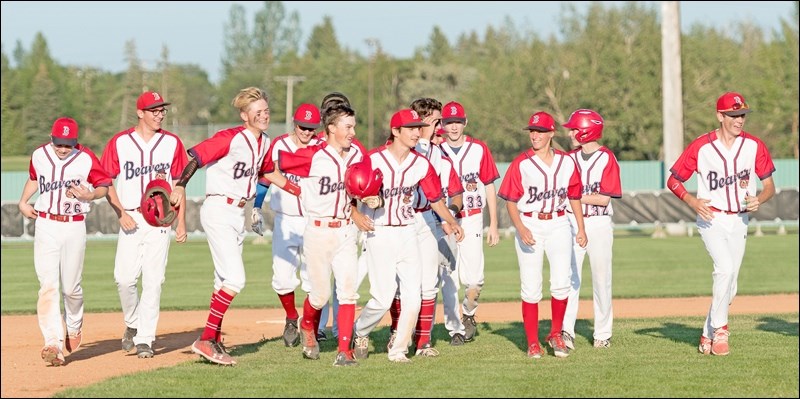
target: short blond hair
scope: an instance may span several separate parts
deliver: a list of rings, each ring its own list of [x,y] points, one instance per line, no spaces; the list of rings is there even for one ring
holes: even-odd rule
[[[255,87],[249,87],[244,89],[243,89],[236,95],[232,101],[232,105],[240,110],[240,112],[246,112],[248,107],[253,103],[259,100],[263,99],[269,104],[269,98],[265,91],[259,88]]]

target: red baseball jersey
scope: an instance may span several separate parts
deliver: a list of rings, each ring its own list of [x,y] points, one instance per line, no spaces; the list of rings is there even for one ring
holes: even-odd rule
[[[620,174],[620,168],[615,156],[610,150],[605,147],[601,147],[591,155],[588,160],[584,160],[580,148],[574,150],[568,153],[577,163],[583,185],[582,195],[602,194],[614,198],[621,198],[622,194]],[[582,204],[583,216],[613,215],[613,211],[611,202],[606,206]],[[571,207],[567,207],[566,210],[571,213],[572,211]]]
[[[206,195],[220,195],[235,199],[243,198],[250,199],[255,195],[257,180],[265,165],[263,161],[269,147],[270,140],[267,134],[262,132],[256,133],[251,132],[243,126],[240,126],[219,131],[211,137],[189,149],[189,154],[196,158],[200,166],[206,166]]]
[[[766,145],[758,138],[744,131],[736,138],[731,148],[727,149],[717,137],[716,129],[699,137],[689,144],[670,170],[674,177],[682,182],[687,181],[693,173],[697,173],[697,197],[710,200],[708,205],[723,211],[736,212],[745,212],[747,206],[743,204],[746,194],[755,195],[757,190],[756,176],[762,180],[771,176],[776,169]]]
[[[124,209],[135,209],[139,207],[146,187],[151,181],[157,178],[165,180],[172,184],[172,180],[178,180],[188,161],[185,148],[179,137],[163,129],[157,132],[148,142],[144,141],[140,135],[136,133],[135,128],[130,128],[115,135],[110,139],[101,157],[101,163],[110,177],[116,179],[116,189],[121,203]]]
[[[507,170],[497,195],[507,201],[516,202],[520,212],[552,213],[566,210],[569,199],[580,199],[582,187],[579,170],[577,165],[572,157],[560,150],[554,150],[554,156],[551,164],[547,165],[536,155],[532,149],[528,149],[514,159]]]
[[[492,183],[499,178],[499,173],[490,151],[483,141],[467,136],[463,145],[456,151],[445,142],[440,145],[446,156],[452,160],[456,173],[459,177],[464,190],[463,198],[464,204],[463,210],[481,209],[486,206],[486,194],[485,185]]]
[[[95,188],[103,186],[107,187],[112,184],[112,180],[107,174],[96,155],[88,148],[79,144],[72,151],[65,159],[59,159],[52,145],[48,143],[37,148],[32,154],[29,166],[29,174],[30,180],[37,181],[39,188],[39,195],[34,205],[34,210],[59,215],[74,215],[85,214],[90,211],[91,201],[84,202],[67,195],[67,190],[74,185],[84,185],[88,184]]]

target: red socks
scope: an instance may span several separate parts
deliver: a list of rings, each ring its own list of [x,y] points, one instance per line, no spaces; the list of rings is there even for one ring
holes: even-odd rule
[[[550,335],[560,334],[563,328],[563,321],[567,305],[568,298],[563,299],[559,300],[551,297],[551,307],[552,319],[551,330]]]
[[[228,309],[234,297],[221,289],[212,295],[212,297],[208,319],[204,330],[201,336],[201,340],[218,340],[221,332],[221,326],[224,315]]]
[[[416,339],[416,347],[420,348],[424,345],[430,342],[430,339],[433,322],[433,317],[436,304],[436,298],[430,299],[422,299],[420,311],[417,322],[415,331]]]
[[[317,327],[320,317],[320,310],[314,308],[310,303],[308,297],[304,300],[303,311],[303,318],[300,326],[302,329],[314,331],[315,336],[317,331]]]
[[[399,297],[395,297],[390,307],[391,323],[391,330],[392,332],[396,331],[401,310],[401,302]]]
[[[286,318],[288,319],[297,320],[299,316],[295,306],[295,294],[292,290],[292,292],[282,295],[279,294],[279,299],[286,313]]]
[[[538,303],[531,303],[523,301],[522,304],[522,311],[524,328],[528,343],[528,347],[534,343],[539,343],[538,334],[539,308]],[[563,313],[562,315],[562,321],[563,319]]]
[[[350,343],[352,339],[350,335],[353,330],[355,315],[355,304],[340,304],[337,316],[337,321],[339,333],[338,342],[338,347],[340,352],[350,351]]]

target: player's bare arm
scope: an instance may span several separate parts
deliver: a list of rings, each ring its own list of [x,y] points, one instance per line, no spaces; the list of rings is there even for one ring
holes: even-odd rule
[[[508,201],[507,200],[506,205],[507,211],[512,222],[522,243],[529,246],[535,245],[536,242],[531,232],[524,224],[521,219],[519,210],[516,202]]]
[[[499,241],[499,237],[497,213],[497,197],[494,183],[490,183],[485,186],[486,192],[487,206],[489,210],[489,215],[490,221],[487,236],[487,243],[491,246],[497,245]]]
[[[20,211],[23,216],[29,219],[35,219],[39,216],[34,209],[32,204],[29,204],[28,202],[35,192],[38,191],[38,183],[34,180],[28,180],[24,186],[23,190],[18,207]]]
[[[763,187],[762,192],[755,196],[752,196],[748,194],[745,199],[748,212],[753,212],[757,211],[760,205],[768,201],[774,196],[775,192],[775,187],[773,178],[771,176],[761,181]]]
[[[575,218],[577,226],[577,231],[575,239],[576,243],[581,247],[585,248],[588,243],[588,239],[585,231],[584,220],[581,207],[582,200],[576,199],[570,199],[569,202]]]
[[[584,194],[580,200],[581,204],[601,206],[606,207],[610,203],[611,197],[609,196],[597,193],[592,193],[588,194]]]
[[[125,231],[131,231],[137,228],[137,224],[135,221],[125,210],[122,205],[117,192],[114,186],[110,186],[106,194],[107,201],[117,215],[120,223],[120,227]]]
[[[188,237],[186,227],[185,218],[186,200],[185,195],[178,208],[178,215],[176,219],[177,222],[175,231],[176,233],[176,242],[181,243],[186,242]],[[176,179],[173,183],[173,187],[175,187],[177,183]]]
[[[697,198],[688,192],[682,182],[673,175],[670,176],[667,182],[667,188],[680,199],[686,203],[705,221],[711,221],[713,218],[713,213],[709,207],[710,200]]]

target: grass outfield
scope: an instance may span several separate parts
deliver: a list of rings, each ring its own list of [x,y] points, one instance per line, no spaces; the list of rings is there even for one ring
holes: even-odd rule
[[[418,397],[735,397],[798,397],[798,314],[765,315],[732,317],[731,353],[728,357],[702,356],[695,351],[703,318],[623,319],[615,320],[613,346],[606,350],[590,348],[591,331],[587,320],[578,321],[576,350],[566,359],[557,359],[550,353],[537,360],[526,358],[524,331],[520,322],[483,324],[476,341],[461,347],[449,347],[443,326],[437,325],[433,334],[441,354],[438,358],[412,358],[412,364],[394,364],[387,361],[385,351],[389,328],[378,328],[371,336],[371,355],[357,367],[337,368],[330,366],[336,350],[333,341],[322,342],[322,361],[303,360],[299,348],[285,348],[280,337],[236,348],[232,353],[240,364],[235,367],[221,367],[198,360],[167,368],[115,378],[84,388],[61,391],[55,397]],[[540,323],[541,337],[550,328],[548,320]]]
[[[615,298],[710,296],[712,264],[700,237],[675,237],[660,239],[638,236],[616,238],[614,246],[613,294]],[[744,262],[740,273],[738,291],[739,295],[756,295],[798,292],[798,234],[766,235],[762,237],[749,236]],[[181,244],[171,243],[166,279],[162,294],[162,310],[206,310],[213,285],[213,265],[207,243],[199,240]],[[3,243],[1,253],[3,266],[0,272],[2,314],[35,314],[39,286],[33,267],[33,243]],[[116,243],[108,241],[90,241],[87,246],[83,280],[86,312],[120,311],[120,303],[113,276]],[[518,264],[512,238],[503,238],[498,246],[485,248],[485,285],[481,295],[481,302],[518,301],[520,288]],[[271,245],[254,245],[248,240],[244,247],[244,259],[247,270],[247,285],[231,306],[242,308],[280,307],[277,297],[271,287]],[[586,280],[582,287],[581,298],[591,298],[591,274],[587,260],[583,274]],[[369,299],[368,282],[361,285],[359,304],[363,305]],[[544,282],[549,279],[546,266]]]

